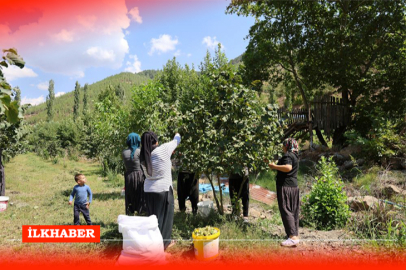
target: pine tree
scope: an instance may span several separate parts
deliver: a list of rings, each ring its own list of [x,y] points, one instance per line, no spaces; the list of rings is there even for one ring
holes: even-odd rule
[[[47,120],[50,121],[53,119],[54,114],[53,105],[55,97],[54,88],[54,81],[51,79],[49,82],[49,87],[48,89],[49,93],[46,99],[47,115]]]
[[[21,91],[17,85],[14,89],[15,94],[14,101],[17,101],[18,105],[19,106],[20,106],[21,100]]]
[[[87,105],[88,107],[88,91],[87,93],[88,88],[88,84],[86,83],[84,86],[83,90],[84,94],[83,99],[83,115],[86,115],[88,109]]]
[[[74,93],[74,105],[73,112],[74,120],[76,120],[78,118],[79,114],[79,107],[80,99],[79,101],[80,93],[80,85],[77,80],[76,83]]]

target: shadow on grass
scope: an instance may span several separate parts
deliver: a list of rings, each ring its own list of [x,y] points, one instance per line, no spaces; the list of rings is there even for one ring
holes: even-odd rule
[[[95,168],[84,169],[84,170],[80,172],[85,175],[91,175],[104,176],[104,174],[102,168],[99,166],[93,165],[95,166],[91,166]]]
[[[106,201],[108,200],[124,198],[119,192],[113,192],[109,193],[93,193],[93,199],[102,201]]]
[[[61,192],[61,194],[65,197],[70,196],[71,192],[72,192],[73,188],[69,188],[71,189],[67,189]]]

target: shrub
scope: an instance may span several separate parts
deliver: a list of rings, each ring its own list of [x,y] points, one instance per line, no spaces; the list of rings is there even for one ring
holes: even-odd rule
[[[343,190],[344,185],[341,180],[337,169],[331,157],[327,161],[324,156],[319,162],[318,168],[320,175],[315,178],[316,182],[313,186],[310,194],[304,197],[302,209],[303,221],[306,224],[316,228],[316,229],[329,230],[340,228],[345,226],[350,215],[348,206],[346,203],[347,197]]]
[[[394,156],[406,156],[406,146],[405,148],[406,136],[400,132],[399,132],[402,128],[402,121],[398,119],[389,119],[381,113],[376,112],[370,114],[370,127],[362,130],[355,130],[347,131],[345,135],[347,138],[350,144],[360,146],[362,150],[362,155],[367,159],[376,162],[383,163],[387,163],[388,159]]]

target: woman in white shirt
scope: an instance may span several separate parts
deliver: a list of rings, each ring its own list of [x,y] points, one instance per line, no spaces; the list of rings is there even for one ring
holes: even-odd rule
[[[180,136],[177,132],[172,141],[161,145],[158,144],[158,138],[155,133],[150,131],[142,134],[141,141],[141,152],[140,159],[144,172],[146,178],[144,184],[145,199],[148,215],[156,215],[158,219],[158,223],[164,242],[164,247],[165,249],[170,245],[174,213],[174,202],[172,182],[171,163],[171,156],[173,152],[179,144],[181,140]]]

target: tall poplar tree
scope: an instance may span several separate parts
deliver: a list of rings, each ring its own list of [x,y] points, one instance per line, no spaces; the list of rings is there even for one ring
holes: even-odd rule
[[[54,115],[53,105],[55,97],[54,88],[54,81],[51,79],[49,82],[49,86],[48,91],[49,93],[46,99],[47,115],[47,120],[50,121],[53,119]]]
[[[79,114],[79,107],[80,99],[79,101],[80,93],[80,85],[77,80],[76,83],[74,93],[74,103],[73,112],[74,120],[76,120],[78,118]]]
[[[84,86],[83,90],[84,94],[83,99],[83,114],[86,115],[88,109],[87,105],[88,107],[88,91],[87,93],[88,88],[88,84],[86,83]]]

